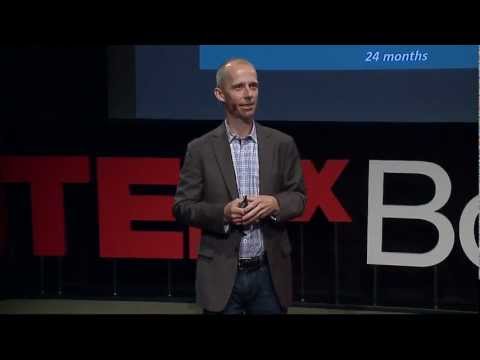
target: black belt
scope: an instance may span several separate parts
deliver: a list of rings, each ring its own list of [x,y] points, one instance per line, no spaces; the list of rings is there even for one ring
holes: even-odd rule
[[[238,262],[238,270],[243,271],[253,271],[258,269],[264,265],[265,263],[266,258],[264,254],[261,255],[256,257],[251,258],[239,259]]]

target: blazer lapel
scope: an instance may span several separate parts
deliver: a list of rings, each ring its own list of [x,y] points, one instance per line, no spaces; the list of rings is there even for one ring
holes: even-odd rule
[[[214,132],[213,142],[214,152],[218,165],[220,169],[226,185],[230,195],[231,199],[237,198],[238,196],[235,173],[231,152],[226,133],[226,128],[223,122]]]

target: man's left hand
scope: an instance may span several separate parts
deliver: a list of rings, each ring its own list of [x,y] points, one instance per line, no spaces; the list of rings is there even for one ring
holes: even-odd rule
[[[244,207],[245,213],[242,218],[242,224],[247,225],[260,222],[260,220],[271,215],[275,215],[280,211],[279,205],[275,197],[268,195],[259,195],[261,196],[248,197],[247,199],[249,203],[245,209]]]

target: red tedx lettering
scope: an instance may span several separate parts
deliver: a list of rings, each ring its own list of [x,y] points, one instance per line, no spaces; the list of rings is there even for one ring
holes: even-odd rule
[[[343,207],[335,195],[332,191],[332,187],[350,160],[327,160],[321,171],[317,172],[316,168],[311,160],[301,160],[302,168],[304,173],[305,183],[307,194],[307,202],[305,210],[302,216],[295,218],[294,221],[301,222],[308,222],[313,216],[318,206],[322,210],[330,222],[352,222],[351,217]]]
[[[133,231],[130,226],[133,220],[175,222],[171,210],[173,203],[173,196],[157,195],[130,195],[129,185],[176,185],[179,179],[180,165],[180,158],[136,158],[102,157],[97,159],[97,172],[100,256],[115,258],[136,258],[179,259],[183,258],[183,231]],[[63,183],[85,183],[89,181],[89,166],[87,157],[77,156],[1,156],[0,161],[0,182],[26,182],[31,184],[34,256],[62,256],[66,255],[65,238],[65,227],[63,201]],[[317,208],[321,208],[330,222],[350,222],[351,218],[332,191],[332,187],[348,163],[348,160],[328,160],[319,173],[311,160],[302,160],[308,199],[304,214],[293,221],[306,222],[312,218]],[[0,255],[6,250],[6,220],[7,212],[4,196],[0,189]],[[189,227],[189,259],[196,259],[201,235],[201,229]]]
[[[0,182],[25,183],[31,183],[33,253],[37,256],[66,256],[63,183],[85,183],[89,181],[89,168],[88,157],[82,156],[1,156],[0,161]]]
[[[179,179],[180,159],[154,158],[116,158],[98,158],[97,163],[98,189],[100,256],[115,258],[140,258],[179,259],[183,258],[183,232],[177,231],[131,231],[131,220],[175,221],[171,212],[173,201],[173,196],[147,195],[136,196],[129,193],[129,185],[176,185]]]

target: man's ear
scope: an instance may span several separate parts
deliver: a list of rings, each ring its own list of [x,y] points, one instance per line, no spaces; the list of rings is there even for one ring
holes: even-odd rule
[[[215,96],[220,102],[225,103],[225,98],[223,92],[220,88],[216,87],[214,90],[214,94]]]

